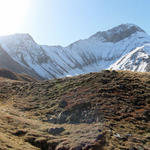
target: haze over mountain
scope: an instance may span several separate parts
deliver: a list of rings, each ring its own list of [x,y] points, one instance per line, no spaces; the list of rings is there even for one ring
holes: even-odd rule
[[[14,63],[2,62],[0,67],[9,69],[21,73],[26,73],[34,77],[38,78],[43,78],[47,79],[56,78],[67,76],[72,76],[80,74],[84,74],[90,72],[96,72],[105,69],[129,70],[136,71],[149,71],[150,43],[150,37],[144,30],[137,26],[132,24],[123,24],[109,30],[97,33],[86,39],[77,41],[73,43],[66,47],[59,46],[55,46],[39,45],[35,42],[29,34],[18,34],[7,36],[0,37],[0,43],[3,54],[1,52],[0,56],[7,60],[9,56],[9,58]],[[16,64],[15,67],[12,68],[12,64]],[[17,67],[22,69],[13,69]]]

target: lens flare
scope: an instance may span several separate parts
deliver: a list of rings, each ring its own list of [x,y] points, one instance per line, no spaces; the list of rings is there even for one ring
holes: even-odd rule
[[[22,25],[24,21],[24,19],[28,11],[29,5],[29,0],[0,0],[0,35],[4,35],[11,34],[17,32],[19,28],[21,28]]]

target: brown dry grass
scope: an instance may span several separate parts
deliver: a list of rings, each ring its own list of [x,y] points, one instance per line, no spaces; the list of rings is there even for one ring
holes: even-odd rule
[[[104,71],[99,73],[93,73],[70,78],[59,79],[50,81],[29,82],[23,81],[18,81],[1,78],[0,83],[0,149],[12,149],[16,150],[27,149],[58,149],[64,147],[66,150],[80,146],[87,145],[90,143],[91,149],[95,150],[99,149],[103,145],[106,150],[113,149],[125,149],[141,147],[148,149],[150,146],[150,122],[148,114],[150,106],[150,73],[137,73],[126,71]],[[49,122],[47,115],[57,118],[60,113],[64,112],[65,110],[68,116],[63,124],[53,124]],[[58,128],[64,127],[64,131],[57,135],[48,134],[48,129],[57,127]],[[96,138],[100,135],[106,133],[106,142],[103,138],[96,142]],[[102,115],[102,120],[96,120],[94,115]],[[87,123],[88,118],[93,118],[93,122]],[[63,107],[62,101],[67,102]],[[121,137],[117,137],[118,133]],[[102,129],[102,132],[97,131]],[[90,114],[87,112],[93,112]]]

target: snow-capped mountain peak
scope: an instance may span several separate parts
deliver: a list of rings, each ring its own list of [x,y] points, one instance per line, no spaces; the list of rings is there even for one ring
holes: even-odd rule
[[[141,72],[145,72],[150,70],[150,44],[146,44],[140,47],[138,47],[130,52],[124,56],[120,58],[120,59],[110,66],[110,69],[115,70],[129,70]]]
[[[109,30],[97,33],[90,37],[86,39],[77,41],[73,43],[66,47],[58,46],[50,46],[38,45],[29,34],[17,34],[8,36],[0,37],[0,45],[7,53],[12,59],[25,68],[32,71],[36,73],[40,76],[44,78],[57,78],[66,76],[70,76],[92,72],[100,71],[100,70],[108,68],[113,68],[112,63],[116,68],[115,62],[126,56],[127,57],[129,53],[130,56],[136,53],[138,57],[135,58],[142,60],[140,57],[144,57],[146,60],[149,56],[148,48],[146,51],[146,44],[150,43],[150,37],[144,30],[137,26],[132,24],[123,24]],[[126,69],[130,69],[136,71],[136,70],[145,71],[141,69],[136,69],[133,67],[123,67]],[[142,47],[144,45],[144,51],[143,47],[141,51],[136,49],[138,47]],[[124,64],[122,61],[122,67],[118,67],[118,69],[122,69]],[[133,63],[130,64],[133,66]]]
[[[97,32],[95,35],[91,36],[91,38],[95,38],[103,40],[105,42],[111,42],[115,43],[128,37],[137,32],[144,32],[145,34],[145,31],[139,27],[133,24],[122,24],[118,26],[106,31],[101,32]]]

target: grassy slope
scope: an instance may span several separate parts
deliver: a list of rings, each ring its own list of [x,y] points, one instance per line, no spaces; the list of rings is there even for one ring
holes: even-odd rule
[[[15,81],[3,79],[0,82],[0,95],[1,105],[0,110],[1,114],[0,121],[2,126],[0,128],[1,149],[11,149],[10,146],[14,149],[38,149],[38,147],[42,149],[48,149],[50,147],[58,149],[64,147],[67,149],[79,146],[88,149],[84,144],[91,143],[90,145],[94,150],[99,149],[106,143],[104,147],[106,149],[123,149],[127,150],[130,148],[143,148],[148,149],[150,146],[150,73],[137,73],[125,71],[104,71],[99,73],[93,73],[70,78],[66,78],[48,81],[31,82],[19,81]],[[48,128],[64,127],[64,131],[56,135],[48,134]],[[97,130],[102,130],[101,133]],[[100,139],[96,140],[101,135]]]

